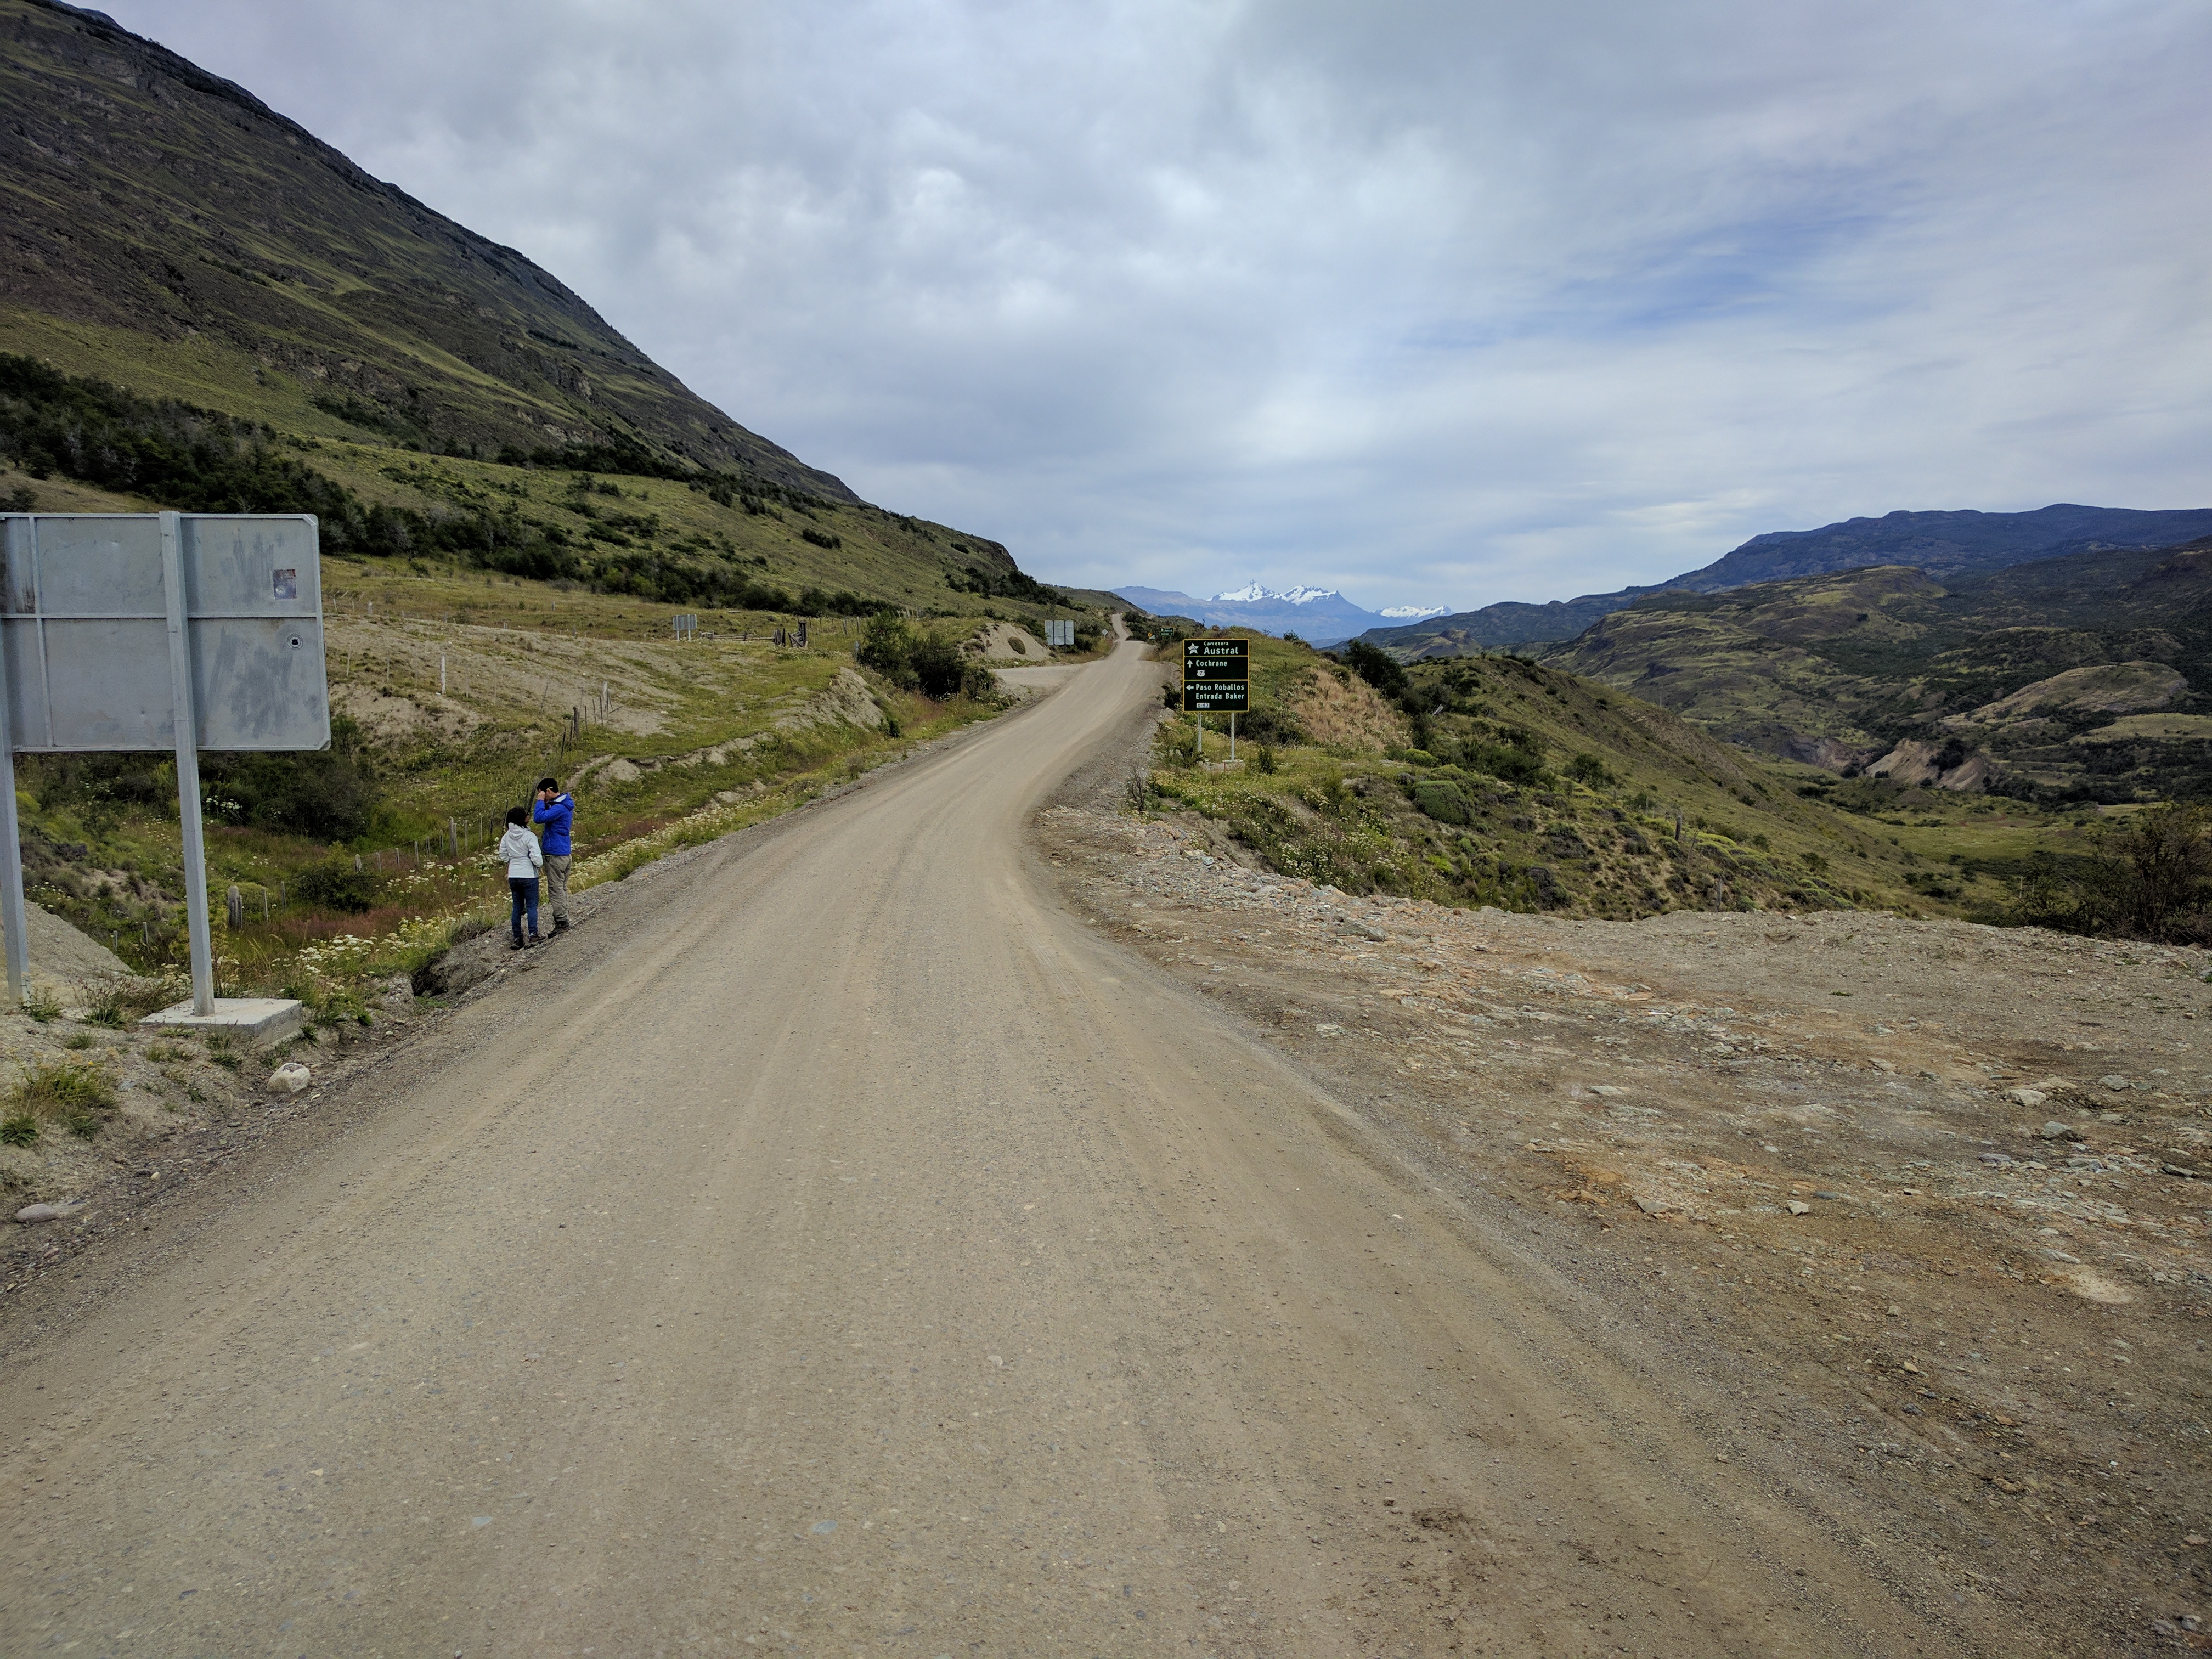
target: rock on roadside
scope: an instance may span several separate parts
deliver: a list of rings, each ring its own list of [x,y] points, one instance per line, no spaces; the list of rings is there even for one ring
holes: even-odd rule
[[[18,1224],[29,1225],[67,1218],[87,1208],[85,1201],[38,1202],[18,1209],[12,1218]]]

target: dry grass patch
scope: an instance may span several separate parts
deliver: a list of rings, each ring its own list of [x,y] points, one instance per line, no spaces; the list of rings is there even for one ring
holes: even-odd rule
[[[46,1127],[58,1126],[82,1139],[94,1139],[103,1124],[102,1114],[114,1109],[117,1103],[112,1081],[94,1066],[58,1060],[33,1067],[7,1096],[3,1116],[0,1116],[0,1144],[27,1146],[34,1144]]]

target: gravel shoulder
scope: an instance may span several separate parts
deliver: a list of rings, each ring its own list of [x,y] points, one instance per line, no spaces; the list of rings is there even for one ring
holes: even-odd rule
[[[1666,1364],[1655,1382],[1739,1481],[1867,1549],[1901,1593],[2016,1616],[2022,1641],[2088,1654],[2193,1646],[2208,1606],[2212,1503],[2203,1404],[2212,1296],[2212,1072],[2202,1036],[2212,1008],[2205,954],[1865,914],[1674,914],[1638,923],[1573,921],[1352,897],[1274,876],[1195,814],[1145,821],[1112,809],[1100,789],[1070,793],[1038,821],[1039,843],[1070,908],[1347,1103],[1409,1163],[1528,1246],[1578,1297],[1582,1334],[1601,1345],[1632,1329]]]

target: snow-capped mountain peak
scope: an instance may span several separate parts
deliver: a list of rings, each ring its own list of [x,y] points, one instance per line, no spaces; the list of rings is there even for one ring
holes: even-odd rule
[[[1336,590],[1325,590],[1302,585],[1283,591],[1269,590],[1256,580],[1239,588],[1212,596],[1214,602],[1231,603],[1253,603],[1270,600],[1300,605],[1339,597]]]
[[[1380,626],[1395,626],[1444,613],[1444,606],[1401,606],[1377,614],[1346,599],[1339,591],[1300,584],[1280,591],[1255,580],[1205,599],[1180,591],[1129,586],[1115,592],[1154,615],[1189,617],[1212,626],[1236,626],[1277,635],[1296,635],[1317,646],[1327,647]]]

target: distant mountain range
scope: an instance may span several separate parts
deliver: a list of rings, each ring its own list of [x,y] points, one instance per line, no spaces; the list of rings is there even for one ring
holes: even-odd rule
[[[1800,575],[1708,593],[1670,590],[1614,611],[1541,659],[1665,708],[1730,743],[1848,775],[1859,770],[1960,790],[1990,789],[2043,799],[2110,802],[2212,795],[2212,535],[2183,545],[2146,550],[2104,547],[1934,578],[1904,563]]]
[[[1891,513],[1880,518],[1856,518],[1808,531],[1767,532],[1752,538],[1711,564],[1658,584],[1541,604],[1502,602],[1472,611],[1371,629],[1363,637],[1405,658],[1451,656],[1485,647],[1556,643],[1574,638],[1609,614],[1660,592],[1717,592],[1755,584],[1878,566],[1908,566],[1942,578],[2083,552],[2172,546],[2212,532],[2212,509],[2154,511],[2057,504],[2028,513],[1994,514],[1969,510]]]
[[[1371,612],[1344,599],[1340,592],[1303,585],[1275,592],[1255,582],[1204,599],[1178,592],[1132,586],[1113,590],[1116,595],[1152,614],[1183,616],[1218,627],[1242,626],[1277,635],[1293,633],[1317,646],[1338,643],[1370,629],[1443,615],[1447,607],[1398,606]]]

